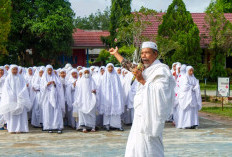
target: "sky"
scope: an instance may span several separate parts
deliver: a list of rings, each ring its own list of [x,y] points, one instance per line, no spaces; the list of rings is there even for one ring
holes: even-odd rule
[[[111,1],[112,0],[69,0],[72,6],[71,6],[74,11],[76,14],[76,16],[80,16],[82,17],[90,15],[91,13],[95,13],[99,8],[102,12],[107,6],[110,7]],[[138,10],[143,6],[150,9],[153,9],[157,11],[166,11],[169,5],[171,4],[172,0],[132,0],[132,11],[137,10]],[[187,10],[191,12],[191,13],[195,13],[204,12],[211,0],[182,0],[185,2]]]

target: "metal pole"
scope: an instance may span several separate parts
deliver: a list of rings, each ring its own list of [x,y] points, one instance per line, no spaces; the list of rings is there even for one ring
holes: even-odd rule
[[[222,112],[223,110],[223,96],[222,98]]]
[[[207,101],[206,98],[206,81],[207,79],[205,77],[205,86],[204,90],[205,98],[205,103]]]

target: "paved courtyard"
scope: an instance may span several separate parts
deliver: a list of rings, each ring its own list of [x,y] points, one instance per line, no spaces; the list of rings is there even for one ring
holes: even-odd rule
[[[31,128],[30,133],[26,134],[14,135],[10,134],[5,131],[0,131],[0,156],[66,156],[89,157],[123,157],[130,127],[125,127],[126,131],[122,132],[113,131],[109,132],[101,131],[94,133],[83,134],[83,133],[74,131],[70,129],[66,129],[62,135],[59,135],[55,133],[51,134],[44,132],[43,133],[38,129]],[[183,130],[175,129],[171,124],[167,124],[164,133],[165,157],[190,157],[194,156],[205,157],[232,157],[232,125],[228,123],[228,125],[217,120],[210,120],[206,115],[200,118],[201,126],[196,130]]]

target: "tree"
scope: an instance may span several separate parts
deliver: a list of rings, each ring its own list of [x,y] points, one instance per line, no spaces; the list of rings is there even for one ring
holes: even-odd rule
[[[179,61],[179,62],[189,64],[195,67],[196,71],[201,68],[200,67],[202,62],[201,59],[201,54],[202,52],[200,47],[200,43],[199,30],[197,26],[193,21],[192,17],[189,11],[187,11],[184,2],[181,0],[173,0],[172,4],[168,7],[167,13],[163,16],[163,21],[161,25],[160,26],[159,24],[157,41],[160,52],[163,60],[169,65],[170,65],[174,62]],[[198,74],[197,71],[196,74]]]
[[[152,19],[153,21],[155,17],[156,18],[159,20],[162,20],[157,16],[157,12],[154,10],[149,9],[142,7],[138,12],[136,11],[131,14],[121,18],[121,22],[122,24],[126,23],[126,25],[120,25],[117,32],[117,42],[115,43],[119,43],[122,45],[129,47],[132,45],[136,48],[136,52],[134,52],[130,58],[133,58],[133,61],[138,62],[139,62],[140,58],[140,56],[139,52],[141,43],[145,41],[152,40],[152,41],[155,40],[155,35],[151,34],[150,33],[149,37],[143,34],[143,33],[148,27],[152,27]]]
[[[232,13],[232,1],[230,0],[217,0],[216,2],[219,7],[221,7],[222,11],[225,13]],[[211,2],[213,3],[216,1]]]
[[[102,13],[99,9],[94,15],[93,13],[91,14],[87,17],[77,17],[75,20],[75,27],[80,29],[93,30],[109,30],[110,12],[109,8],[107,7]]]
[[[210,41],[209,45],[211,60],[212,67],[210,71],[210,77],[212,80],[216,80],[218,76],[225,76],[227,75],[225,67],[226,60],[226,56],[231,56],[232,54],[232,24],[225,18],[224,13],[223,14],[224,10],[216,1],[213,1],[209,6],[206,11],[206,16],[205,18],[206,24],[205,26],[209,33],[209,36],[207,37]]]
[[[26,65],[24,59],[26,55],[26,49],[32,49],[32,56],[31,56],[34,60],[34,65],[41,61],[41,57],[44,58],[50,63],[51,59],[55,60],[60,53],[71,54],[72,37],[73,29],[74,29],[73,20],[74,14],[71,8],[71,4],[66,0],[30,0],[32,1],[24,0],[12,0],[12,4],[13,8],[11,19],[12,19],[12,29],[9,36],[8,51],[16,58],[18,55],[20,58],[21,64]]]
[[[10,27],[11,19],[10,21],[11,8],[12,10],[11,5],[11,1],[9,0],[1,0],[0,3],[0,56],[1,54],[0,59],[0,63],[4,64],[4,60],[7,54],[8,54],[6,48],[6,44],[8,37],[8,35],[10,31]]]
[[[121,23],[121,18],[125,17],[126,16],[131,14],[131,1],[133,0],[111,0],[111,6],[110,23],[109,28],[110,36],[106,37],[102,37],[102,41],[107,45],[111,47],[112,46],[120,45],[121,44],[117,42],[117,44],[115,43],[117,35],[117,31],[120,26],[125,26],[128,24],[126,23]]]
[[[102,49],[98,57],[95,62],[100,62],[104,65],[106,65],[108,63],[112,63],[116,66],[120,66],[120,64],[116,58],[114,56],[110,55],[110,53],[106,50],[103,49],[103,51]],[[136,48],[133,46],[124,46],[119,49],[119,53],[125,58],[129,60],[133,59],[132,58],[132,56]]]

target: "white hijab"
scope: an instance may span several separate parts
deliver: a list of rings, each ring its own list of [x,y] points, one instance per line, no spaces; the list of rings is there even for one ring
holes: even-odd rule
[[[9,113],[14,115],[18,115],[22,113],[25,107],[28,111],[29,111],[32,105],[30,104],[32,104],[30,99],[25,80],[18,73],[15,75],[12,74],[12,69],[14,68],[18,68],[18,66],[16,65],[12,65],[9,71],[8,77],[7,75],[3,88],[3,90],[2,97],[0,105],[1,110],[0,111],[0,115],[4,115]]]
[[[119,76],[118,76],[117,72],[113,69],[112,73],[108,72],[108,67],[111,66],[114,68],[114,65],[110,63],[108,64],[107,64],[105,73],[104,74],[99,86],[99,93],[98,99],[99,97],[99,102],[97,103],[99,106],[99,110],[100,114],[111,115],[120,115],[124,112],[123,95],[123,91]]]
[[[182,109],[186,109],[189,105],[193,107],[199,106],[198,107],[199,111],[200,110],[202,106],[201,92],[200,89],[199,80],[196,79],[194,75],[194,73],[191,77],[188,72],[189,72],[190,69],[195,69],[191,66],[187,66],[186,69],[186,73],[182,80],[181,84],[180,85],[179,96],[179,100],[180,108]]]
[[[89,78],[87,78],[83,76],[80,80],[80,82],[77,87],[78,88],[78,92],[75,93],[75,102],[72,104],[78,108],[78,110],[86,114],[87,114],[92,111],[96,104],[96,95],[91,91],[96,90],[96,86],[93,79],[92,79],[91,75],[89,75]],[[90,70],[86,68],[84,68],[83,71],[89,71],[90,74],[90,72]]]
[[[63,111],[64,110],[65,104],[64,94],[63,87],[62,83],[61,83],[59,78],[55,75],[53,68],[51,65],[47,65],[44,73],[41,80],[40,88],[42,96],[41,98],[42,104],[45,104],[47,102],[43,102],[48,100],[51,105],[55,108],[57,108],[61,107]],[[50,81],[54,81],[56,86],[56,87],[52,84],[48,86],[47,87],[48,82],[52,82]],[[52,74],[50,75],[47,73],[48,69],[52,69]],[[49,99],[45,99],[45,97],[47,94]]]

